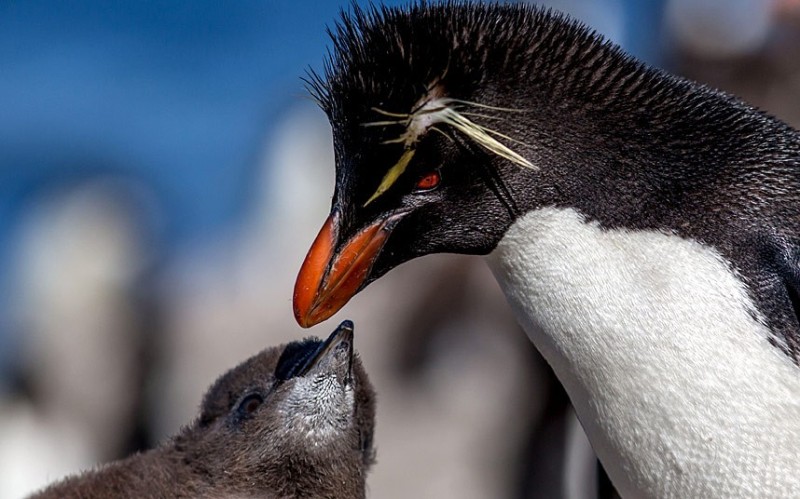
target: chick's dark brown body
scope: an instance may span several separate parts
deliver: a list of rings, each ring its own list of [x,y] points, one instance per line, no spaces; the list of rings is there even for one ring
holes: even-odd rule
[[[374,394],[362,365],[352,349],[352,324],[346,321],[325,342],[311,339],[265,350],[223,375],[206,394],[198,419],[164,444],[154,449],[66,479],[33,496],[37,499],[74,498],[218,498],[227,497],[304,498],[311,497],[338,499],[364,497],[366,473],[373,460]]]

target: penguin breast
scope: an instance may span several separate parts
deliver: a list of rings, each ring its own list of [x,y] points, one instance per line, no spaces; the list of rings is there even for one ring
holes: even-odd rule
[[[800,379],[800,369],[770,343],[770,330],[763,324],[742,280],[716,250],[700,243],[657,231],[606,230],[586,220],[576,210],[548,208],[529,212],[517,220],[488,259],[519,320],[565,386],[596,452],[623,497],[784,496],[800,489]]]

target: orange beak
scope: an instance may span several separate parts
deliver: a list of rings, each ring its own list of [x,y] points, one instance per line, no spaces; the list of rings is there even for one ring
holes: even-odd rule
[[[295,284],[293,302],[295,318],[301,327],[308,328],[329,318],[344,306],[357,292],[367,277],[390,232],[387,220],[379,220],[358,233],[342,247],[338,254],[333,254],[338,234],[338,216],[334,213],[327,219],[313,243],[304,261]]]

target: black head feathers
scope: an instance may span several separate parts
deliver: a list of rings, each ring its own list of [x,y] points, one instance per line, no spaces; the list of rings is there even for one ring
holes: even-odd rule
[[[509,83],[506,79],[513,74],[514,84],[521,80],[542,88],[572,86],[599,94],[606,90],[620,91],[630,85],[634,92],[636,80],[647,77],[647,68],[584,26],[557,13],[526,5],[474,4],[446,2],[438,4],[419,3],[406,8],[372,7],[365,10],[354,5],[352,13],[343,13],[341,20],[331,32],[334,46],[333,53],[325,63],[324,74],[310,73],[309,89],[329,116],[336,121],[354,119],[353,112],[362,104],[360,120],[369,121],[376,117],[369,112],[371,107],[395,106],[385,111],[408,113],[419,99],[437,85],[449,97],[460,99],[475,98],[492,87],[498,92]],[[519,109],[530,103],[509,101],[505,107]]]

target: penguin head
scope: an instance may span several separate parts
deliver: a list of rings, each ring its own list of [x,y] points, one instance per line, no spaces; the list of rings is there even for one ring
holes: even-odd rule
[[[334,35],[334,53],[324,76],[311,75],[311,89],[332,123],[336,166],[336,182],[330,215],[316,238],[299,274],[294,293],[294,314],[300,326],[309,327],[333,315],[358,291],[397,265],[423,255],[442,252],[484,255],[492,251],[519,214],[541,204],[554,202],[569,189],[570,142],[580,141],[580,134],[563,126],[563,114],[571,111],[555,102],[555,86],[564,85],[556,70],[567,47],[555,40],[584,40],[581,49],[589,54],[603,43],[580,26],[554,15],[522,6],[459,4],[417,5],[405,10],[387,8],[345,15]],[[528,45],[539,38],[539,47]]]
[[[200,418],[188,433],[178,439],[178,447],[185,447],[188,458],[214,486],[228,494],[256,494],[267,492],[283,496],[316,496],[320,480],[313,480],[321,474],[332,477],[337,483],[349,485],[354,490],[362,490],[367,468],[373,462],[374,394],[362,365],[353,348],[353,325],[346,320],[324,342],[313,338],[269,349],[251,358],[222,376],[208,391],[202,404]]]

